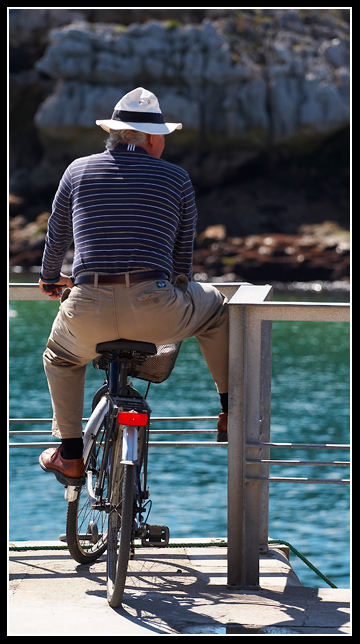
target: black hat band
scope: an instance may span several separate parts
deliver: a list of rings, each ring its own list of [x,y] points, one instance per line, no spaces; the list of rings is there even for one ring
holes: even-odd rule
[[[163,124],[165,123],[163,115],[161,113],[137,112],[121,110],[114,110],[112,117],[113,120],[117,120],[125,122],[136,123],[148,123]]]

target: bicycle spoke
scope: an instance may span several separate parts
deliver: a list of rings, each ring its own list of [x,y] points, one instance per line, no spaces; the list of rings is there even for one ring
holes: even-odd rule
[[[104,511],[96,508],[90,506],[86,483],[82,488],[77,499],[73,502],[68,504],[67,521],[67,539],[69,550],[74,559],[80,563],[90,563],[95,560],[106,550],[107,544],[107,517]],[[105,435],[104,428],[100,428],[97,439],[93,444],[86,465],[86,469],[92,471],[93,483],[96,486],[104,451],[104,439]],[[101,536],[96,540],[93,535],[96,533]],[[107,482],[105,479],[105,485],[104,489],[106,493]]]

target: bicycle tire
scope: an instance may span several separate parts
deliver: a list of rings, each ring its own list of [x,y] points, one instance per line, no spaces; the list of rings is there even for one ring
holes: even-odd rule
[[[90,505],[87,493],[87,484],[85,484],[79,492],[76,500],[68,503],[66,523],[66,535],[69,551],[74,560],[81,564],[86,564],[91,563],[98,559],[105,551],[107,547],[107,515],[102,511],[92,509]],[[93,477],[96,478],[102,456],[103,442],[105,435],[105,421],[103,421],[98,430],[97,437],[93,442],[85,467],[86,472],[91,468],[93,472]]]
[[[124,592],[133,530],[134,518],[134,466],[129,464],[125,464],[121,466],[122,470],[121,475],[121,491],[118,500],[119,502],[109,514],[108,527],[107,570],[107,597],[109,605],[113,608],[117,607],[121,604]]]

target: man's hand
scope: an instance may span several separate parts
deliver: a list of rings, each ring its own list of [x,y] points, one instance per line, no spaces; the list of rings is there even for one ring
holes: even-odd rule
[[[62,294],[63,289],[64,285],[66,287],[72,288],[74,284],[73,283],[70,277],[67,276],[60,272],[60,279],[56,283],[52,284],[46,284],[39,278],[39,287],[42,293],[46,294],[51,299],[60,299]],[[50,288],[52,290],[45,290]]]

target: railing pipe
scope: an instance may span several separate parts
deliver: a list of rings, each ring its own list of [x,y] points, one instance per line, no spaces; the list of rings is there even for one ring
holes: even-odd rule
[[[37,283],[9,283],[9,301],[22,300],[29,300],[34,301],[38,300],[49,301],[49,297],[41,292]],[[246,282],[215,282],[211,284],[216,287],[230,299],[236,292],[240,286],[249,284]]]

